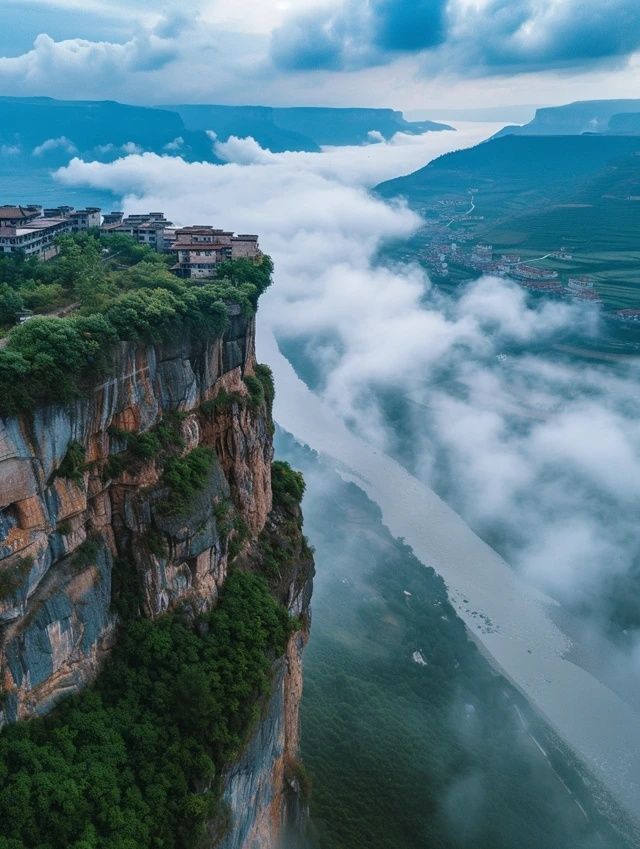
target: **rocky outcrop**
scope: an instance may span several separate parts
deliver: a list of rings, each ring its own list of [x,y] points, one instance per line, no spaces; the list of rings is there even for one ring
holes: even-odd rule
[[[221,829],[220,823],[214,824],[214,830],[226,832],[219,849],[266,849],[284,845],[283,838],[288,835],[287,845],[299,846],[307,816],[307,794],[303,771],[298,763],[299,737],[299,714],[303,686],[302,653],[307,640],[310,623],[310,605],[314,567],[312,554],[301,531],[302,518],[298,507],[287,508],[278,507],[270,515],[257,545],[247,553],[247,566],[256,565],[265,546],[276,547],[290,551],[278,580],[276,591],[293,616],[299,619],[301,627],[290,637],[284,657],[277,660],[274,669],[274,684],[271,698],[264,704],[261,718],[245,750],[226,776],[224,799],[226,829]],[[208,845],[217,845],[212,838]]]
[[[219,820],[211,825],[206,845],[227,847],[275,847],[282,829],[298,809],[297,779],[292,771],[298,748],[298,711],[302,689],[301,654],[306,637],[313,562],[302,536],[300,511],[272,510],[271,472],[273,427],[268,393],[255,393],[254,319],[231,307],[230,325],[221,337],[144,346],[123,342],[115,352],[111,378],[87,387],[83,398],[68,406],[47,406],[20,417],[0,420],[0,725],[48,712],[60,698],[77,691],[93,679],[116,640],[122,615],[156,617],[179,606],[194,616],[214,606],[232,559],[242,568],[261,571],[261,539],[267,534],[271,545],[287,545],[293,556],[273,590],[300,621],[300,629],[291,636],[285,656],[274,661],[272,696],[262,706],[262,717],[238,762],[229,768],[224,794],[229,816],[224,830]],[[187,499],[167,478],[167,463],[186,461],[200,450],[206,458],[206,470]]]
[[[199,611],[212,605],[226,576],[229,543],[235,532],[222,526],[221,508],[226,504],[254,535],[260,531],[271,507],[270,468],[272,456],[269,415],[264,403],[257,409],[242,400],[248,397],[243,379],[254,367],[254,320],[236,312],[225,335],[200,342],[191,340],[146,347],[123,343],[115,353],[111,379],[89,388],[84,398],[70,406],[44,407],[27,416],[0,421],[0,655],[2,702],[1,723],[47,711],[56,700],[91,680],[114,639],[117,620],[113,607],[115,566],[127,560],[142,587],[141,612],[153,617],[188,601]],[[186,514],[172,511],[162,477],[161,456],[136,456],[127,450],[129,434],[153,433],[159,427],[171,427],[184,455],[200,445],[215,450],[206,486],[197,493]],[[211,403],[223,390],[232,401],[219,405]]]

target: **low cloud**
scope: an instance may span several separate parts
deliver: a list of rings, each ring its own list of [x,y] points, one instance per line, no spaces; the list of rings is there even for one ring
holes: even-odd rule
[[[390,395],[406,407],[402,439],[416,473],[448,499],[477,529],[504,551],[512,564],[540,586],[573,605],[582,601],[595,606],[612,579],[631,570],[637,549],[635,520],[640,463],[640,403],[637,399],[638,367],[633,364],[583,365],[559,354],[533,353],[542,341],[547,349],[569,332],[596,333],[599,314],[587,305],[529,300],[519,285],[487,276],[448,297],[440,293],[417,265],[377,265],[377,251],[387,240],[408,237],[420,223],[416,215],[403,205],[389,205],[370,195],[366,188],[397,173],[411,171],[452,144],[459,147],[480,137],[433,134],[416,138],[398,136],[389,143],[311,153],[274,154],[261,150],[253,139],[232,139],[215,149],[227,164],[187,163],[178,158],[145,154],[126,157],[109,164],[72,161],[58,176],[65,185],[87,184],[122,195],[128,212],[163,208],[170,219],[183,224],[206,220],[217,226],[261,234],[261,243],[276,262],[276,283],[263,299],[260,318],[289,350],[294,350],[301,370],[311,365],[317,373],[318,391],[352,426],[385,449],[399,449],[397,431],[387,426],[388,411],[379,400]]]
[[[48,139],[33,149],[33,155],[39,157],[54,151],[61,151],[72,155],[73,154],[77,153],[77,147],[65,136],[60,136],[60,137]]]

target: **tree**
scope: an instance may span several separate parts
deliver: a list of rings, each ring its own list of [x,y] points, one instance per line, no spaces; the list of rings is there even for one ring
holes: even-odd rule
[[[22,298],[19,293],[12,288],[5,282],[0,285],[0,325],[10,325],[15,323],[19,312],[23,309],[24,304]]]

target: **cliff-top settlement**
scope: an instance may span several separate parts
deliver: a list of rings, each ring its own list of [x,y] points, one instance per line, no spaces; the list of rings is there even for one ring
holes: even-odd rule
[[[57,242],[60,236],[96,230],[105,235],[127,235],[138,243],[160,253],[173,253],[176,260],[172,268],[180,277],[205,278],[215,276],[215,264],[223,261],[243,258],[255,260],[260,256],[257,235],[238,235],[206,225],[177,228],[160,212],[126,215],[119,211],[103,214],[98,207],[77,210],[70,206],[47,208],[37,205],[0,205],[0,255],[20,253],[25,256],[48,260],[58,254]]]
[[[37,316],[9,332],[0,355],[0,625],[0,814],[4,835],[21,845],[74,846],[192,846],[205,837],[207,846],[274,846],[295,799],[298,714],[301,689],[300,655],[305,639],[313,562],[301,532],[300,477],[282,463],[273,465],[276,485],[272,496],[272,383],[269,370],[255,362],[255,313],[258,296],[270,282],[271,262],[253,247],[241,260],[225,254],[214,280],[179,279],[170,271],[174,261],[121,233],[77,234],[56,242],[56,256],[46,263],[28,260],[29,282],[17,280],[26,260],[21,257],[0,258],[0,285],[34,306],[33,291],[55,287],[60,302],[73,302],[72,314]],[[221,820],[220,800],[225,799],[230,821]]]

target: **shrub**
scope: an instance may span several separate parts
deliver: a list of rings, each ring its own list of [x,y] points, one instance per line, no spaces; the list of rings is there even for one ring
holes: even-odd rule
[[[23,385],[3,384],[0,399],[2,411],[11,413],[44,402],[65,403],[79,396],[83,380],[94,380],[105,373],[109,348],[115,339],[113,330],[103,317],[95,315],[87,317],[56,318],[36,317],[13,329],[6,348],[0,351],[0,377],[11,377],[21,380]]]
[[[85,448],[79,442],[73,441],[69,444],[66,454],[55,473],[54,477],[58,477],[70,480],[77,484],[81,484],[84,480],[85,460]]]
[[[242,408],[246,405],[247,400],[245,396],[237,392],[228,392],[224,389],[220,389],[213,399],[209,399],[203,402],[200,408],[205,415],[215,415],[216,411],[229,409],[236,405]]]
[[[252,410],[256,410],[264,402],[265,398],[263,384],[257,376],[250,375],[246,375],[243,379],[249,393],[249,404]]]
[[[293,470],[287,462],[283,461],[276,461],[272,463],[272,490],[275,503],[288,507],[300,504],[304,494],[305,486],[303,475],[299,472]]]
[[[275,386],[272,371],[268,365],[262,364],[256,364],[254,371],[255,371],[255,375],[262,385],[263,395],[266,402],[269,415],[271,415],[272,411],[273,402],[275,398]]]
[[[71,564],[74,570],[80,572],[92,565],[95,565],[96,560],[100,547],[98,541],[89,537],[80,545],[72,555]]]
[[[33,565],[34,561],[32,557],[24,557],[7,566],[7,565],[0,567],[0,600],[6,600],[15,594],[19,587],[23,584]]]
[[[19,312],[23,309],[24,304],[21,295],[7,284],[0,284],[0,325],[11,325],[15,323]]]
[[[167,460],[163,474],[163,482],[170,492],[162,507],[163,513],[178,515],[184,514],[190,507],[195,496],[206,487],[208,476],[214,460],[214,452],[210,449],[203,446],[199,446],[183,457],[172,456]]]

